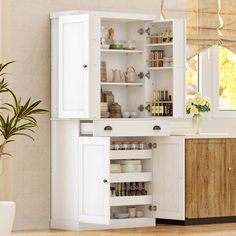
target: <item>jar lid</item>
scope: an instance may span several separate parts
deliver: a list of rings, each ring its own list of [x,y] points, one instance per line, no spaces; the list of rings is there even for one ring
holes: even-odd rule
[[[140,144],[145,144],[145,141],[139,141]]]
[[[121,143],[126,144],[130,144],[130,142],[128,141],[124,141]]]

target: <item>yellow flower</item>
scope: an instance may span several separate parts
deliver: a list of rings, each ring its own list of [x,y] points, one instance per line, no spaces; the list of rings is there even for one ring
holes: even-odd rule
[[[192,116],[196,115],[200,114],[199,113],[198,109],[194,106],[192,106],[190,110],[190,112]]]
[[[190,99],[187,100],[186,107],[187,109],[191,109],[192,105],[192,104],[194,101],[194,100],[190,98]]]

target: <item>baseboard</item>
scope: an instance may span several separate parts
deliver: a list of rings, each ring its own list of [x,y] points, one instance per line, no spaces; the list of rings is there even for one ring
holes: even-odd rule
[[[210,224],[214,224],[227,223],[231,223],[236,222],[236,216],[231,216],[227,217],[220,217],[204,218],[192,219],[178,220],[160,219],[156,219],[156,223],[159,224],[164,224],[181,225],[193,225]]]

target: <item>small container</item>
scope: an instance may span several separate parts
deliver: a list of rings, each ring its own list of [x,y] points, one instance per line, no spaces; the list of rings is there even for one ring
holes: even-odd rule
[[[139,144],[139,149],[142,150],[146,149],[146,143],[144,141],[140,141]]]
[[[132,207],[128,208],[128,217],[131,218],[135,218],[136,216],[136,208],[135,207]]]
[[[136,214],[136,217],[143,217],[144,216],[143,211],[139,210],[138,210]]]
[[[113,140],[110,145],[110,149],[113,150],[115,150],[115,145]]]
[[[119,141],[114,141],[114,150],[122,150],[122,143]]]
[[[138,141],[133,141],[131,142],[130,143],[131,149],[134,150],[138,150],[139,146]]]
[[[122,144],[122,149],[125,150],[130,150],[131,149],[130,144],[130,142],[126,141],[125,140]]]
[[[169,58],[168,57],[164,57],[163,60],[163,66],[165,67],[169,67]]]

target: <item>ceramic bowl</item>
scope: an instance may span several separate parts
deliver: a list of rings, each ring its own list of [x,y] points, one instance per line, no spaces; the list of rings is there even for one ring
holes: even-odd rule
[[[138,113],[136,112],[131,112],[131,118],[138,118]]]
[[[129,118],[130,116],[130,112],[123,112],[122,115],[123,118]]]

